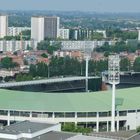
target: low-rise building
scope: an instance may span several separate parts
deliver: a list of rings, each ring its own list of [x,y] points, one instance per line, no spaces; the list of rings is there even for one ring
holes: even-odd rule
[[[61,28],[63,29],[59,29],[59,38],[62,39],[69,40],[69,29],[65,29]]]
[[[3,52],[13,52],[19,50],[27,50],[29,46],[30,47],[34,49],[36,49],[37,45],[37,42],[33,40],[25,41],[17,41],[13,40],[9,41],[4,40],[0,40],[0,51]]]
[[[14,36],[21,35],[19,34],[23,31],[30,30],[32,29],[29,27],[8,27],[8,36]]]
[[[117,42],[115,41],[106,41],[104,40],[100,41],[94,40],[96,41],[61,41],[62,49],[63,50],[78,50],[85,51],[88,47],[88,49],[91,48],[89,49],[94,50],[94,48],[102,46],[106,43],[104,42],[108,42],[109,45],[113,45]]]

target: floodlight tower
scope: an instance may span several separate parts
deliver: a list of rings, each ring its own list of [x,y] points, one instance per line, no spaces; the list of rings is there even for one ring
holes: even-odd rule
[[[109,56],[108,69],[108,81],[112,86],[112,110],[111,115],[112,113],[111,129],[112,132],[115,132],[115,93],[116,85],[120,83],[120,67],[119,63],[120,63],[119,55],[111,55]]]
[[[86,67],[85,71],[86,81],[86,88],[85,89],[87,93],[88,91],[88,66],[91,55],[91,51],[92,51],[91,45],[89,41],[85,41],[84,54],[84,55],[86,62]]]

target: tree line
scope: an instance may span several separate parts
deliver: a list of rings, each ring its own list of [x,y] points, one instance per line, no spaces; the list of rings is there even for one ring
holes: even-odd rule
[[[105,42],[105,44],[103,46],[99,47],[96,48],[95,51],[100,52],[117,53],[124,52],[132,53],[137,52],[135,51],[140,49],[140,44],[130,45],[132,44],[127,44],[127,43],[123,41],[119,41],[121,42],[118,42],[114,45],[109,45],[108,42]]]
[[[38,76],[42,77],[46,77],[63,76],[72,76],[85,75],[85,65],[86,65],[85,61],[81,61],[81,63],[78,59],[74,58],[66,57],[64,58],[52,57],[50,64],[48,65],[44,63],[39,63],[35,65],[33,64],[30,65],[30,68],[29,73],[34,77]],[[108,66],[108,64],[107,60],[95,61],[90,60],[89,63],[89,75],[95,75],[101,73],[103,71],[107,70]]]

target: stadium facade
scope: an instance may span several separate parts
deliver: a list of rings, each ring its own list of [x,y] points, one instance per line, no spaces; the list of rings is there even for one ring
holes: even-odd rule
[[[111,91],[107,91],[90,93],[50,93],[32,92],[12,91],[1,89],[0,92],[0,120],[4,120],[7,121],[8,125],[13,121],[22,121],[27,120],[39,122],[60,123],[72,122],[78,125],[83,125],[86,127],[91,127],[97,132],[104,128],[105,132],[110,130],[111,122]],[[116,130],[118,131],[122,129],[133,130],[140,126],[140,88],[131,88],[127,89],[116,90],[116,115],[115,119],[116,125]]]

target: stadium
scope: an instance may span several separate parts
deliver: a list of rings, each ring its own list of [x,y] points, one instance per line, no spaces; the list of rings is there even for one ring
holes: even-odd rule
[[[86,93],[80,94],[82,93],[53,93],[31,92],[16,91],[10,90],[0,89],[0,121],[6,121],[8,125],[14,121],[22,121],[27,120],[56,123],[61,122],[61,123],[72,122],[76,125],[82,125],[85,127],[92,127],[94,131],[98,132],[104,129],[104,131],[109,131],[111,126],[111,91],[106,91]],[[140,87],[136,88],[120,89],[116,91],[116,109],[115,126],[117,131],[122,130],[133,130],[137,128],[140,124]]]

